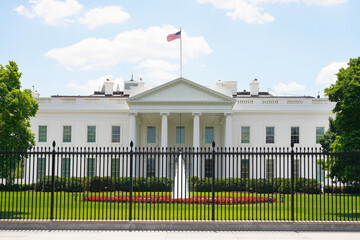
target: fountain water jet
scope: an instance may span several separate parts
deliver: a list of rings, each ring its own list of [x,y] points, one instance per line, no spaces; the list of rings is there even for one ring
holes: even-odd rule
[[[173,197],[174,199],[183,198],[188,198],[189,196],[189,190],[186,177],[186,173],[185,162],[182,158],[182,157],[181,153],[178,158],[176,170],[175,168],[174,188],[173,189]]]

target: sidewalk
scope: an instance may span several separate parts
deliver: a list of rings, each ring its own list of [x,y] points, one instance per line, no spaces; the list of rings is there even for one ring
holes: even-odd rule
[[[191,240],[211,240],[215,239],[224,240],[255,240],[259,239],[264,240],[295,240],[299,239],[318,240],[337,240],[341,239],[352,240],[360,240],[360,232],[277,232],[268,232],[264,231],[260,232],[230,231],[150,231],[0,231],[0,240],[12,240],[16,239],[23,240],[61,240],[65,239],[88,240],[92,240],[96,239],[107,240],[123,239],[130,240],[178,240],[182,239]]]

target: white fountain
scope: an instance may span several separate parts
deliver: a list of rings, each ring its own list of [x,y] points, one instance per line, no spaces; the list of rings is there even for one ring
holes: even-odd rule
[[[181,198],[188,198],[189,196],[189,190],[186,177],[185,164],[184,160],[182,158],[181,153],[178,158],[177,168],[176,166],[175,169],[175,176],[174,180],[173,197],[174,199]]]

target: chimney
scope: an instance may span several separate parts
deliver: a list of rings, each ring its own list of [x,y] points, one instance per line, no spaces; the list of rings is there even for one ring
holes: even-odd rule
[[[41,94],[37,92],[37,91],[36,89],[33,93],[32,91],[32,97],[35,99],[39,99],[40,95]]]
[[[105,95],[113,95],[113,90],[114,82],[109,81],[109,80],[108,78],[106,82],[104,82],[104,86],[105,90],[104,88],[105,92]]]
[[[257,79],[254,79],[250,84],[250,95],[253,96],[258,96],[259,94],[259,83]]]

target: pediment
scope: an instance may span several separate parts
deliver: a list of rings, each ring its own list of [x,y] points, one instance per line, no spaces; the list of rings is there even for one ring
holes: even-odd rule
[[[234,99],[223,94],[183,78],[179,78],[174,80],[149,90],[132,97],[127,100],[128,103],[160,103],[158,102],[167,103],[229,103],[233,104],[235,101]]]

